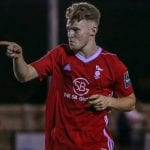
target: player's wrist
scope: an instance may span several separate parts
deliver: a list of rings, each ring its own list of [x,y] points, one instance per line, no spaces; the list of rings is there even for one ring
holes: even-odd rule
[[[110,97],[109,96],[108,103],[108,108],[112,108],[113,106],[113,104],[114,98]]]

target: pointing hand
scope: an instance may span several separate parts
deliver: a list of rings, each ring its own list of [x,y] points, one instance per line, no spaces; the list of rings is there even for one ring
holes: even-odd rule
[[[6,51],[6,55],[11,58],[18,58],[22,56],[22,50],[21,46],[20,46],[17,44],[13,42],[4,41],[0,41],[0,47],[2,45],[7,47]]]

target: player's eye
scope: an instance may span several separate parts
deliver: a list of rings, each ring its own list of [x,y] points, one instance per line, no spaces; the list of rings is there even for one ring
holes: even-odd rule
[[[72,29],[76,32],[78,32],[80,30],[77,28]]]

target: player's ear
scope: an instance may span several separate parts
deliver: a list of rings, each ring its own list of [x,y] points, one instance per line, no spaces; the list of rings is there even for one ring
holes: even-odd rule
[[[96,23],[92,21],[92,22],[89,23],[91,32],[90,35],[92,36],[96,36],[96,34],[98,29]]]
[[[88,24],[90,32],[90,36],[96,36],[96,35],[98,28],[95,22],[93,21],[88,21]]]
[[[92,36],[95,36],[97,32],[97,27],[96,26],[92,26],[91,33]]]

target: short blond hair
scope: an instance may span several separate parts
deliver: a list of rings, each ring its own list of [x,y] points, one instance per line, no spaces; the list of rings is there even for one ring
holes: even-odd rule
[[[80,21],[86,19],[84,20],[89,20],[94,21],[97,25],[98,27],[100,20],[100,16],[101,18],[100,12],[94,5],[86,2],[78,2],[80,3],[75,3],[71,5],[71,6],[67,8],[66,13],[66,19],[68,19],[72,21],[73,20],[75,20]]]

